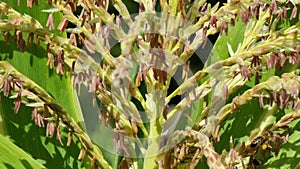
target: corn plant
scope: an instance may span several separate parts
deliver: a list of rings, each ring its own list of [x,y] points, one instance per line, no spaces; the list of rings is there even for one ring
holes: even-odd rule
[[[133,1],[111,0],[37,0],[17,1],[1,0],[0,5],[0,85],[1,89],[0,120],[0,168],[162,168],[299,168],[299,106],[300,73],[299,64],[300,38],[299,4],[298,0],[277,0],[251,1],[229,0],[225,3],[200,0],[137,0]],[[214,36],[218,38],[215,42],[211,42]]]

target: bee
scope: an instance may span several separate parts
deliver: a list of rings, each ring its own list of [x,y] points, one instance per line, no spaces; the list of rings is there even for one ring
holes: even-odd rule
[[[265,147],[263,146],[266,141],[266,140],[263,136],[259,136],[257,137],[250,143],[250,147],[253,149],[257,149],[261,146]]]
[[[270,150],[269,141],[266,137],[262,136],[257,136],[250,144],[250,148],[251,148],[250,152],[253,152],[250,154],[250,158],[249,163],[247,168],[250,169],[256,169],[258,165],[259,166],[263,164],[262,163],[257,157],[257,153],[261,148],[261,152],[264,157],[265,152]]]
[[[260,165],[262,164],[260,160],[258,160],[255,156],[251,156],[250,159],[249,163],[247,167],[247,169],[255,169]]]

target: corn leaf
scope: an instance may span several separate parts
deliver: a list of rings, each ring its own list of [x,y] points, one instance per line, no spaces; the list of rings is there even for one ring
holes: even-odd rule
[[[62,131],[62,141],[64,145],[61,145],[59,141],[55,139],[55,135],[53,138],[47,138],[45,135],[47,129],[36,126],[31,118],[31,109],[22,105],[18,113],[19,114],[14,114],[14,107],[13,100],[1,96],[0,113],[2,121],[0,128],[1,133],[9,136],[13,139],[15,144],[37,159],[44,162],[44,165],[48,168],[82,168],[88,166],[88,164],[77,160],[80,149],[79,145],[72,143],[70,147],[66,147],[67,139],[67,131]],[[64,107],[72,118],[84,128],[84,122],[76,92],[74,90],[71,83],[71,78],[66,76],[58,76],[55,69],[50,69],[47,65],[46,44],[41,43],[39,47],[37,43],[34,43],[27,47],[24,53],[19,50],[13,37],[15,31],[10,31],[9,45],[4,42],[4,37],[0,35],[0,60],[4,60],[9,62],[19,71],[34,81],[52,95],[52,96],[58,103]],[[33,17],[40,22],[41,25],[45,26],[49,14],[40,11],[51,8],[46,1],[39,1],[39,5],[35,5],[31,8],[27,7],[26,1],[22,1],[19,7],[16,1],[5,0],[6,3],[22,14],[25,14]],[[54,13],[54,24],[57,27],[61,19],[60,15]],[[24,33],[25,42],[28,35]],[[57,30],[52,32],[58,34]],[[11,164],[7,160],[6,163]],[[2,155],[2,148],[0,151]]]
[[[42,169],[46,168],[36,160],[34,159],[28,154],[18,147],[14,145],[14,143],[8,138],[0,134],[0,147],[1,151],[0,158],[0,168],[9,168],[28,169]]]

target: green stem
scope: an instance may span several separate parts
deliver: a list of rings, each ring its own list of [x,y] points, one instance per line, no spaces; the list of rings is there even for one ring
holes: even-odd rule
[[[144,163],[143,168],[146,169],[152,169],[157,168],[157,164],[156,161],[157,155],[159,151],[160,145],[160,140],[159,136],[161,132],[162,128],[162,126],[159,121],[159,119],[156,119],[156,120],[150,123],[150,128],[149,137],[148,141],[149,141],[148,147],[146,152],[146,156],[144,160]]]

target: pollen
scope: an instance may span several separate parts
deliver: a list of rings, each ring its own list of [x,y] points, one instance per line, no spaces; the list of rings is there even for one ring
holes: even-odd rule
[[[262,150],[266,150],[268,147],[269,146],[265,143],[261,146],[262,148]]]

